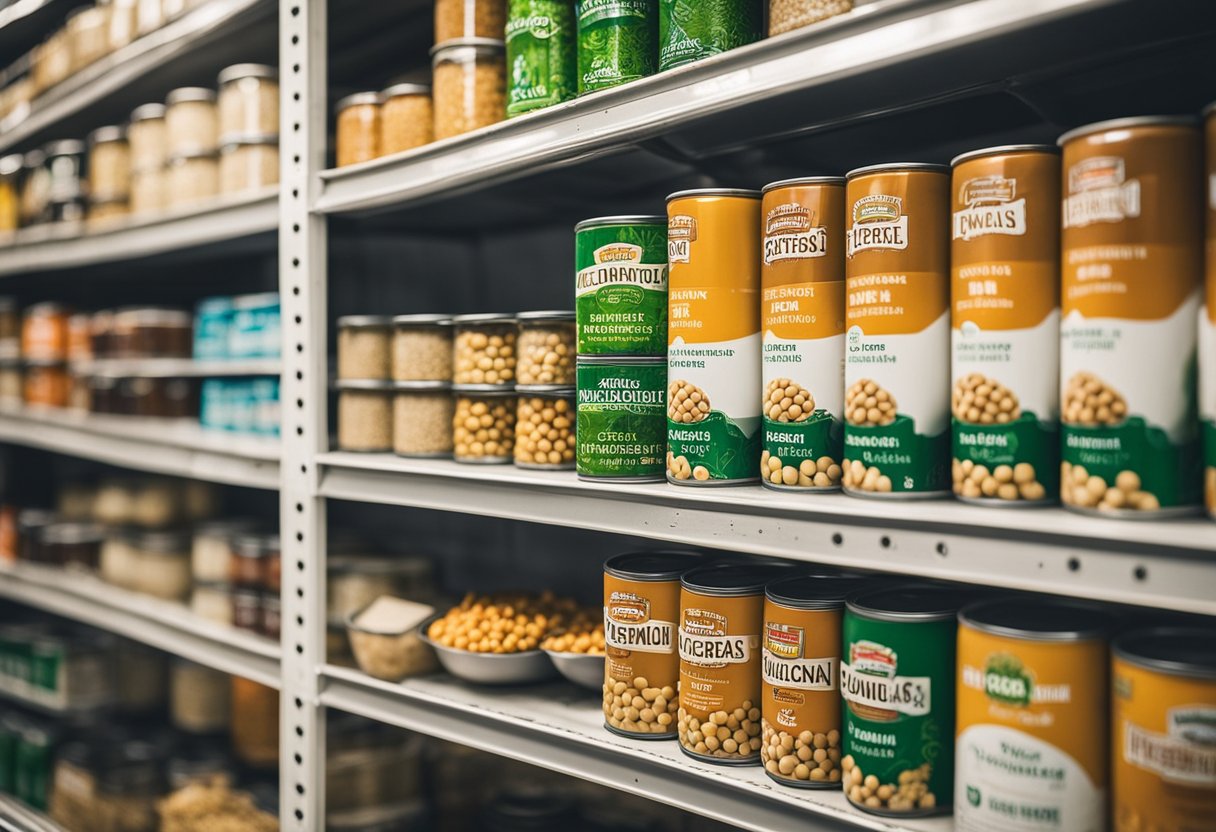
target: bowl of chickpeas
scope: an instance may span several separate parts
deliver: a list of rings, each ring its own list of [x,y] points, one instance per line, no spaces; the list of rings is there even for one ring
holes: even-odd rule
[[[603,687],[605,654],[606,650],[602,617],[598,610],[583,610],[578,613],[573,621],[561,631],[553,633],[541,642],[541,647],[561,675],[575,684],[592,690],[601,691]]]

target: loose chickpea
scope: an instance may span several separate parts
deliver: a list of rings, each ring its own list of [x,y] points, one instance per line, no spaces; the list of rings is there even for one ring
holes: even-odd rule
[[[433,60],[433,85],[434,135],[437,140],[460,134],[504,120],[506,107],[506,81],[505,50],[502,44],[468,45],[461,41],[452,41],[437,48]]]
[[[845,459],[843,467],[843,484],[846,488],[863,491],[883,493],[892,492],[893,484],[890,477],[882,474],[876,466],[867,468],[860,460],[849,460]]]
[[[517,381],[519,385],[553,385],[572,386],[575,382],[575,326],[573,322],[569,323],[547,320],[542,323],[528,323],[528,313],[520,315],[521,329],[518,342]]]
[[[709,398],[702,389],[686,381],[676,380],[669,383],[668,412],[668,418],[678,423],[689,424],[699,422],[709,415],[711,408]]]
[[[568,622],[544,638],[540,645],[542,649],[562,653],[575,653],[591,655],[603,655],[606,651],[602,612],[597,609],[578,609]],[[633,703],[638,709],[646,709],[649,701],[635,696]]]
[[[964,422],[972,424],[1004,424],[1017,420],[1021,414],[1020,404],[1017,396],[998,381],[979,373],[971,373],[955,382],[952,394],[952,411],[955,417]]]
[[[897,414],[897,403],[892,395],[871,379],[861,379],[853,384],[846,393],[845,411],[847,420],[850,424],[858,426],[884,426],[893,423]]]
[[[482,653],[511,653],[535,650],[544,636],[555,631],[565,631],[579,615],[579,607],[573,600],[555,597],[550,591],[537,596],[515,593],[500,593],[493,595],[468,594],[460,603],[430,625],[426,634],[435,642],[447,647]],[[583,612],[584,617],[593,613]]]
[[[1090,427],[1107,426],[1118,424],[1124,421],[1128,415],[1126,402],[1123,396],[1095,375],[1088,372],[1077,372],[1067,383],[1062,395],[1061,420],[1066,424]]]
[[[455,414],[453,418],[453,444],[454,458],[458,461],[510,461],[515,443],[514,435],[516,416],[516,404],[513,396],[472,395],[457,395]]]
[[[521,396],[518,401],[515,434],[514,456],[516,465],[523,467],[558,468],[572,467],[574,463],[574,407],[571,399],[564,395],[554,396]]]
[[[489,324],[461,324],[458,320],[457,332],[454,342],[453,379],[456,384],[477,385],[511,385],[515,380],[517,332],[513,322],[496,322]]]

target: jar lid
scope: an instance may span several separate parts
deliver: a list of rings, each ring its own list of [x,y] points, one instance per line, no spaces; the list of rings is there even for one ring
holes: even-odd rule
[[[922,172],[948,174],[950,170],[949,166],[940,164],[917,162],[895,162],[893,163],[882,163],[860,167],[849,171],[846,175],[846,179],[851,179],[858,176],[883,173]]]
[[[449,314],[424,314],[410,314],[394,316],[392,320],[393,325],[403,327],[415,326],[440,327],[447,327],[453,325],[453,317]]]
[[[749,563],[716,564],[700,567],[683,574],[681,578],[681,586],[700,594],[718,597],[735,597],[762,594],[767,583],[791,575],[796,565],[788,563]]]
[[[227,299],[233,308],[242,309],[276,307],[280,305],[280,296],[278,292],[264,292],[237,296]]]
[[[395,383],[389,380],[373,379],[340,379],[335,382],[336,389],[341,391],[393,392]]]
[[[1104,639],[1114,622],[1108,612],[1093,604],[1032,596],[1028,597],[995,599],[969,605],[959,612],[959,622],[975,630],[1004,637],[1032,641],[1063,642]]]
[[[214,90],[202,87],[182,87],[170,91],[166,97],[165,103],[168,108],[181,103],[194,102],[205,102],[210,103],[216,101],[216,94]]]
[[[65,360],[50,358],[25,358],[24,362],[27,367],[34,368],[64,368],[66,364]]]
[[[830,186],[845,186],[845,177],[837,176],[813,176],[787,179],[776,181],[763,186],[761,193],[766,194],[770,191],[788,187],[823,185]]]
[[[496,56],[505,54],[505,41],[499,39],[475,37],[446,40],[434,45],[429,53],[437,64],[443,53],[460,49],[471,49],[478,53],[485,55]]]
[[[1142,127],[1184,127],[1193,128],[1198,126],[1198,119],[1189,115],[1160,115],[1154,116],[1127,117],[1098,122],[1076,128],[1065,133],[1058,138],[1057,144],[1062,146],[1075,139],[1096,133],[1117,130],[1124,130]]]
[[[85,151],[85,146],[84,142],[74,139],[65,139],[51,142],[45,145],[44,149],[47,157],[52,157],[83,154]]]
[[[222,86],[230,82],[244,78],[257,78],[278,80],[278,70],[274,66],[252,63],[244,63],[230,66],[222,70],[217,77],[217,85]]]
[[[516,317],[520,323],[559,322],[572,322],[576,320],[576,315],[574,311],[556,310],[548,310],[546,311],[539,311],[521,312]]]
[[[516,319],[514,315],[505,313],[476,313],[453,316],[452,319],[453,323],[458,326],[470,326],[496,324],[505,324],[514,323]]]
[[[154,102],[141,105],[132,111],[129,117],[129,121],[133,123],[150,120],[161,119],[164,117],[166,109],[164,104]]]
[[[156,307],[135,307],[121,309],[113,316],[113,324],[118,325],[188,327],[192,325],[192,316],[187,312],[175,309]]]
[[[338,328],[343,329],[376,328],[386,328],[392,325],[394,321],[393,316],[383,315],[350,315],[339,317],[336,323]]]
[[[100,144],[126,140],[126,128],[119,125],[111,125],[97,128],[88,134],[87,141],[90,146],[94,146]]]
[[[453,384],[452,389],[455,395],[467,398],[503,398],[516,396],[515,388],[513,383],[509,382],[501,385]]]
[[[192,581],[193,591],[203,590],[207,590],[218,593],[229,594],[232,588],[230,583],[222,580],[216,581],[207,581],[195,579]]]
[[[197,150],[193,151],[175,154],[169,157],[167,163],[168,167],[179,167],[191,161],[199,159],[212,160],[218,160],[219,156],[218,150]]]
[[[246,532],[256,525],[256,521],[247,518],[212,520],[196,525],[194,531],[195,537],[217,536],[230,536]]]
[[[429,95],[431,92],[431,85],[420,83],[400,83],[389,86],[380,92],[383,101],[395,97],[409,95]]]
[[[51,523],[44,527],[42,533],[44,543],[56,545],[70,545],[99,543],[104,539],[105,535],[103,528],[99,524],[74,522]]]
[[[277,147],[279,143],[279,135],[274,133],[239,133],[235,134],[226,134],[220,137],[219,141],[221,154],[225,154],[241,146],[272,146]]]
[[[394,389],[399,393],[447,392],[451,390],[453,384],[449,381],[441,380],[398,380],[393,382]]]
[[[379,105],[383,103],[383,99],[381,93],[373,91],[365,91],[348,95],[338,100],[335,106],[335,112],[339,112],[352,106],[369,105]]]
[[[23,154],[10,154],[0,158],[0,176],[9,176],[19,171],[23,165]]]

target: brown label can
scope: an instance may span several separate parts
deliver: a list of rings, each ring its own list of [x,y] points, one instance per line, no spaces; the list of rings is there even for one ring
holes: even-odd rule
[[[977,603],[960,612],[958,634],[957,725],[954,803],[955,829],[959,832],[982,832],[1009,827],[1024,832],[1104,832],[1106,827],[1107,745],[1107,634],[1111,622],[1108,615],[1094,606],[1062,601],[1008,599]]]
[[[955,495],[963,500],[1002,506],[1023,506],[1055,500],[1058,495],[1059,451],[1058,417],[1060,160],[1059,148],[1048,145],[1018,145],[978,150],[953,159],[951,255],[952,345],[952,479]]]
[[[1192,511],[1199,505],[1200,465],[1199,430],[1195,412],[1197,332],[1202,280],[1202,141],[1195,119],[1186,117],[1129,118],[1082,127],[1059,138],[1063,148],[1061,268],[1062,308],[1060,371],[1062,436],[1061,499],[1069,509],[1123,517],[1150,517]]]
[[[1112,649],[1112,800],[1115,832],[1142,832],[1147,829],[1171,832],[1201,832],[1212,829],[1216,811],[1216,649],[1216,628],[1161,628],[1130,633],[1115,640]]]
[[[604,625],[606,650],[603,707],[605,726],[611,732],[642,739],[672,739],[675,735],[675,718],[678,708],[679,663],[676,638],[680,609],[680,575],[702,562],[696,553],[658,551],[621,554],[604,563]]]
[[[948,493],[948,468],[950,436],[948,367],[950,347],[949,272],[949,174],[945,166],[903,162],[862,168],[848,173],[846,201],[846,279],[845,414],[843,487],[849,494],[900,498],[929,497]]]
[[[1205,308],[1200,317],[1199,340],[1200,406],[1204,446],[1204,502],[1209,515],[1216,519],[1216,102],[1205,108],[1206,212],[1206,277]]]
[[[762,204],[763,225],[762,294],[762,395],[763,447],[759,474],[765,487],[782,490],[811,491],[837,490],[842,477],[844,358],[844,215],[845,181],[842,177],[814,177],[772,183],[764,188]]]
[[[753,765],[758,761],[761,744],[761,694],[760,651],[765,585],[770,581],[790,574],[790,567],[782,565],[730,564],[704,567],[685,574],[681,580],[679,642],[679,686],[678,737],[682,752],[714,764]]]

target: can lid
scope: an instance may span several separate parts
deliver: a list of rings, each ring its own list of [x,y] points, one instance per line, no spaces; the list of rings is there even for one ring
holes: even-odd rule
[[[537,311],[521,312],[516,315],[517,320],[521,323],[535,323],[547,321],[560,322],[574,321],[576,318],[575,312],[571,310],[545,310],[543,311]]]
[[[47,156],[50,157],[83,154],[85,151],[85,145],[83,141],[72,139],[65,139],[51,142],[45,145],[44,149]]]
[[[170,91],[166,97],[165,103],[168,108],[180,103],[195,102],[213,102],[217,99],[215,91],[209,88],[199,87],[182,87]]]
[[[1207,679],[1216,679],[1216,629],[1199,627],[1160,627],[1130,632],[1115,639],[1111,651],[1119,658],[1132,664],[1171,675]]]
[[[396,326],[408,326],[446,327],[452,325],[453,321],[451,314],[424,314],[410,314],[394,316],[391,323]]]
[[[458,326],[469,325],[498,324],[514,323],[515,319],[514,315],[506,313],[476,313],[452,316],[452,322]]]
[[[1057,144],[1062,146],[1075,139],[1100,132],[1129,129],[1139,127],[1164,126],[1191,127],[1198,127],[1198,120],[1195,116],[1187,115],[1159,115],[1151,116],[1126,117],[1103,121],[1081,126],[1066,132],[1058,138]]]
[[[217,77],[217,85],[222,86],[232,81],[244,78],[257,78],[277,80],[278,72],[276,68],[268,65],[253,63],[243,63],[227,67],[220,72]]]
[[[428,53],[437,60],[443,52],[463,48],[471,48],[483,54],[497,55],[505,52],[505,41],[500,39],[478,37],[451,39],[435,44]]]
[[[118,125],[110,125],[97,128],[89,133],[87,137],[87,141],[90,146],[94,146],[98,144],[125,140],[126,136],[126,128]]]
[[[394,388],[394,383],[388,380],[372,379],[340,379],[335,382],[335,388],[340,391],[346,390],[357,391],[376,391],[391,392]]]
[[[686,197],[733,197],[753,199],[758,199],[762,196],[760,190],[727,188],[704,188],[700,189],[686,189],[669,194],[666,198],[667,202]]]
[[[1011,144],[978,149],[966,152],[953,158],[951,162],[952,167],[956,166],[963,162],[995,155],[1002,155],[1022,153],[1039,153],[1059,155],[1060,151],[1058,145],[1044,144]]]
[[[429,84],[406,82],[391,85],[380,92],[382,101],[395,97],[407,95],[429,95],[432,89]]]
[[[129,121],[133,123],[136,122],[164,118],[166,108],[164,104],[154,102],[142,105],[134,109],[129,116]]]
[[[599,356],[579,355],[576,360],[577,366],[617,366],[621,365],[634,366],[668,366],[666,357],[642,356]]]
[[[846,175],[846,179],[851,179],[859,176],[885,172],[920,172],[941,173],[945,174],[950,172],[949,166],[940,164],[920,162],[893,162],[876,164],[860,167],[849,171]]]
[[[649,582],[669,581],[678,579],[686,572],[704,563],[702,554],[693,551],[673,550],[654,550],[619,554],[608,559],[603,564],[604,572],[615,577],[636,581]]]
[[[976,591],[929,584],[913,584],[861,592],[849,598],[845,604],[850,611],[869,619],[889,621],[927,621],[954,620],[960,608],[976,599]]]
[[[681,585],[700,594],[719,597],[735,597],[762,594],[766,585],[772,581],[793,574],[794,564],[778,562],[774,563],[722,563],[704,566],[685,573],[681,578]]]
[[[608,227],[622,225],[635,225],[639,224],[650,225],[661,225],[666,226],[668,217],[659,215],[619,215],[585,219],[577,223],[574,228],[575,232],[598,227]]]
[[[790,608],[808,610],[843,609],[845,600],[850,596],[873,585],[873,579],[859,575],[843,573],[830,574],[803,575],[779,579],[766,585],[765,590],[766,597],[774,602]]]
[[[776,181],[763,186],[761,193],[765,194],[772,190],[788,187],[811,185],[836,185],[843,186],[846,181],[845,177],[837,176],[810,176]]]
[[[452,386],[451,381],[437,380],[401,380],[393,382],[393,388],[398,392],[447,392],[451,390]]]
[[[0,158],[0,176],[9,176],[19,171],[23,164],[23,158],[22,154],[10,154]]]
[[[336,113],[352,106],[365,105],[379,105],[383,103],[383,98],[380,92],[372,91],[364,91],[348,95],[338,100],[334,108]]]
[[[1095,605],[1076,601],[1045,598],[1021,598],[1012,597],[981,601],[969,605],[959,612],[960,623],[979,631],[1006,637],[1033,641],[1066,642],[1104,639],[1110,631],[1113,620],[1109,613]]]
[[[392,316],[384,315],[349,315],[338,318],[336,323],[338,328],[349,328],[353,329],[364,328],[386,328],[392,325],[393,321]]]

